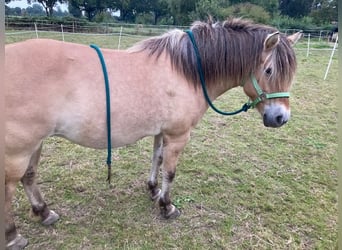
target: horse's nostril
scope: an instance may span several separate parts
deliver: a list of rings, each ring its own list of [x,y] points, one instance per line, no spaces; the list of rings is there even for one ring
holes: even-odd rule
[[[287,121],[286,117],[282,114],[281,114],[274,116],[270,115],[265,113],[263,116],[264,125],[267,127],[279,127],[285,124]]]
[[[281,125],[285,123],[284,118],[283,120],[283,115],[278,115],[276,118],[276,120],[277,124]]]

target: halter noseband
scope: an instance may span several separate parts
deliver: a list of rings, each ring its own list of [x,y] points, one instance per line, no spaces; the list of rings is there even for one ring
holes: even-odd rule
[[[252,83],[258,95],[256,99],[252,101],[250,100],[242,106],[242,108],[236,111],[232,112],[224,112],[216,108],[211,101],[207,92],[206,86],[205,84],[204,73],[203,73],[201,60],[198,48],[193,34],[191,30],[186,30],[185,32],[187,33],[192,43],[195,53],[197,61],[197,66],[200,78],[202,89],[204,93],[205,98],[209,106],[216,112],[223,115],[234,115],[239,113],[243,111],[246,112],[251,108],[255,108],[256,105],[261,102],[267,99],[282,98],[287,98],[291,97],[289,92],[284,92],[266,93],[261,89],[254,75],[252,73],[251,77]],[[243,83],[241,86],[245,85]]]
[[[259,103],[267,99],[282,98],[288,98],[290,97],[290,93],[288,92],[281,92],[269,93],[265,93],[260,87],[254,75],[251,75],[251,78],[254,88],[256,91],[258,95],[256,99],[253,101],[249,101],[248,104],[249,104],[251,108],[253,108]]]

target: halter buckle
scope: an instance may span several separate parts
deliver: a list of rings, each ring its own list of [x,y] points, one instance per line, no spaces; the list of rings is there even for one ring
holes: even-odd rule
[[[268,98],[267,99],[267,94],[264,92],[262,92],[259,96],[260,100],[263,101],[267,100]]]

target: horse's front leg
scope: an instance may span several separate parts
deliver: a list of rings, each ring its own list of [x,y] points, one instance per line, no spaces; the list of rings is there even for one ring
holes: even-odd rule
[[[154,136],[154,144],[153,148],[152,165],[150,175],[148,182],[148,187],[150,191],[152,201],[153,200],[154,201],[158,199],[160,195],[161,191],[158,187],[158,177],[160,166],[162,165],[163,161],[163,138],[162,134],[161,134]]]
[[[162,188],[159,201],[161,212],[162,217],[167,219],[176,217],[180,215],[180,211],[172,204],[171,199],[170,192],[172,183],[174,179],[176,171],[176,167],[178,160],[180,154],[183,150],[190,137],[190,131],[180,136],[172,136],[164,135],[163,140],[163,155],[162,184]]]

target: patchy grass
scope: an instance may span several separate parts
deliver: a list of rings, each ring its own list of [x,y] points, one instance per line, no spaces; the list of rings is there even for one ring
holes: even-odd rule
[[[313,51],[306,58],[306,51],[298,50],[298,72],[291,95],[292,119],[287,125],[279,129],[264,128],[258,114],[254,111],[231,117],[223,117],[209,110],[192,134],[192,138],[181,157],[172,192],[173,200],[183,213],[177,220],[167,221],[160,219],[158,210],[149,199],[146,187],[152,150],[152,138],[146,138],[133,145],[117,149],[113,153],[113,170],[112,185],[106,184],[106,151],[99,151],[78,146],[59,138],[51,138],[46,141],[42,154],[39,180],[41,189],[50,207],[61,215],[60,221],[53,226],[44,227],[30,219],[28,212],[30,208],[21,186],[13,204],[18,228],[30,241],[29,249],[334,249],[337,244],[337,59],[335,55],[327,80],[322,80],[331,51]],[[246,98],[240,89],[233,89],[214,103],[224,110],[239,109]],[[95,43],[102,47],[116,48],[117,44],[115,38],[90,36],[84,37],[75,36],[67,39],[86,44]],[[124,36],[122,49],[136,40]]]

